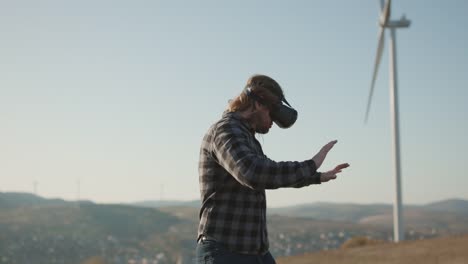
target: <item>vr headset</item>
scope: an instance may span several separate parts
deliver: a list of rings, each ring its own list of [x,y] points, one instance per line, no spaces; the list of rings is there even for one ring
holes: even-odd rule
[[[295,122],[297,120],[298,112],[294,109],[291,106],[283,96],[280,101],[276,104],[271,105],[270,109],[270,115],[273,122],[281,128],[288,128],[292,126]],[[257,95],[252,91],[251,87],[246,87],[245,92],[247,96],[264,105],[270,105],[262,98]]]

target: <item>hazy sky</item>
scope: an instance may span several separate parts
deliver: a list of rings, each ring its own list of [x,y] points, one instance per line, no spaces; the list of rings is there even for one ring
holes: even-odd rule
[[[392,203],[394,190],[390,127],[387,41],[376,87],[369,122],[365,126],[363,122],[377,44],[379,0],[267,1],[15,1],[0,0],[0,191],[16,191],[33,192],[33,183],[37,182],[37,194],[46,197],[56,197],[72,200],[77,198],[77,181],[81,187],[80,197],[98,202],[125,202],[164,199],[190,200],[199,198],[197,163],[200,143],[207,128],[220,117],[228,101],[239,93],[250,75],[257,73],[270,75],[281,84],[288,100],[299,112],[299,119],[292,128],[284,130],[274,126],[270,133],[259,138],[267,155],[274,160],[309,160],[328,140],[339,140],[323,165],[323,171],[341,162],[349,162],[352,166],[335,181],[326,184],[299,189],[274,190],[267,193],[269,206],[277,206],[321,201],[367,203]],[[450,198],[468,199],[468,175],[465,170],[468,145],[468,15],[468,2],[463,0],[442,1],[428,0],[408,1],[394,0],[392,18],[397,20],[404,12],[412,22],[411,27],[397,31],[401,131],[403,199],[405,203],[424,203]]]

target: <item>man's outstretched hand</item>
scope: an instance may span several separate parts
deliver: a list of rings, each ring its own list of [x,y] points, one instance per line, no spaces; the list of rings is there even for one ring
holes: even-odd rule
[[[315,163],[316,167],[317,170],[321,166],[328,153],[337,142],[337,140],[334,140],[328,143],[324,146],[321,149],[312,159]]]
[[[332,170],[326,172],[322,172],[320,178],[321,182],[327,182],[333,179],[336,179],[338,173],[342,172],[342,169],[349,167],[349,165],[348,163],[344,163],[337,166]]]
[[[312,159],[314,162],[316,166],[317,170],[322,164],[326,157],[328,153],[333,147],[337,142],[337,140],[332,140],[334,141],[331,141],[321,148],[321,149]],[[322,172],[321,175],[321,179],[320,177],[321,182],[327,182],[333,179],[336,179],[338,173],[342,172],[342,170],[350,166],[349,165],[348,163],[344,163],[337,166],[332,170],[326,172]]]

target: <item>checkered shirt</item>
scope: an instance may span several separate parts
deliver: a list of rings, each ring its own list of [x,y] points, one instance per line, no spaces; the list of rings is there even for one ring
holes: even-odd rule
[[[199,179],[202,204],[199,217],[198,239],[203,235],[214,238],[221,243],[231,251],[246,254],[263,254],[268,251],[269,245],[266,221],[266,202],[265,189],[275,189],[283,187],[293,187],[298,188],[314,184],[320,184],[320,173],[316,171],[316,164],[311,160],[300,162],[295,161],[277,162],[270,159],[264,155],[260,144],[256,139],[252,130],[248,123],[236,112],[225,112],[220,120],[211,126],[205,135],[201,144],[199,164]]]

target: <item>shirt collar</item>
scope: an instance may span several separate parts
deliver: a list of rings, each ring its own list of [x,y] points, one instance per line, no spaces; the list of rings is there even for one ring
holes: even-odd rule
[[[230,112],[227,110],[223,112],[223,117],[232,118],[238,120],[253,134],[255,134],[255,132],[254,130],[248,121],[244,118],[242,116],[239,112]]]

